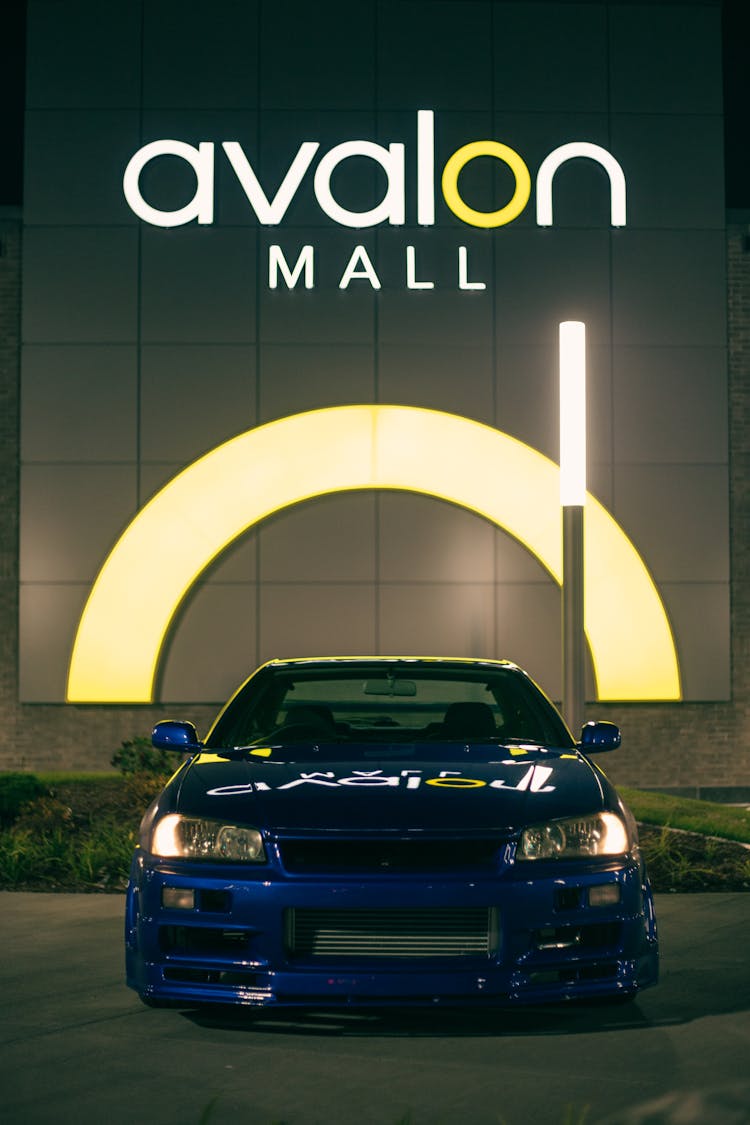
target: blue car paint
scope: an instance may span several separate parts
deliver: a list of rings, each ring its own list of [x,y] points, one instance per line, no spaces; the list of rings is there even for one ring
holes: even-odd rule
[[[575,747],[509,746],[478,742],[398,744],[384,739],[378,747],[307,744],[280,760],[202,749],[183,765],[145,815],[128,887],[125,930],[127,981],[147,1003],[224,1003],[256,1006],[489,1004],[499,1005],[630,996],[658,980],[658,942],[651,893],[637,846],[625,857],[518,861],[515,850],[523,826],[605,810],[628,816],[607,777]],[[447,957],[309,956],[289,952],[289,910],[405,911],[473,909],[489,910],[491,938],[487,951]],[[147,851],[151,827],[161,816],[173,812],[253,825],[263,833],[268,861],[260,865],[157,858]],[[416,841],[425,853],[486,842],[490,851],[476,868],[430,862],[427,870],[347,869],[346,855],[375,846],[377,854],[410,847]],[[284,858],[317,847],[343,858],[329,869],[298,870]],[[195,905],[189,909],[162,906],[163,887],[192,889]],[[617,883],[620,900],[609,905],[588,906],[588,890]],[[609,748],[620,739],[601,727],[583,740]]]

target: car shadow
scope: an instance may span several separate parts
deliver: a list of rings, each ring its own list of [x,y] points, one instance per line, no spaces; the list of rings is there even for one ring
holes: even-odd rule
[[[182,1011],[182,1016],[200,1027],[271,1034],[341,1037],[410,1037],[423,1038],[564,1035],[596,1031],[616,1031],[649,1026],[653,1021],[643,1014],[637,1001],[624,1004],[584,1004],[552,1005],[521,1009],[493,1008],[358,1009],[257,1009],[210,1006]]]
[[[559,1036],[663,1027],[688,1023],[700,1018],[748,1011],[746,994],[726,986],[722,988],[688,990],[676,973],[676,978],[625,1003],[572,1001],[567,1003],[514,1008],[510,1007],[357,1008],[256,1008],[215,1005],[181,1009],[181,1015],[198,1026],[268,1034],[349,1037],[359,1036],[437,1038],[454,1037]]]
[[[243,1008],[228,1006],[181,1009],[183,1017],[205,1028],[224,1028],[281,1035],[445,1038],[449,1037],[566,1036],[595,1032],[612,1032],[683,1025],[707,1017],[750,1012],[750,961],[742,952],[742,936],[746,931],[750,898],[747,894],[662,896],[657,905],[663,949],[660,983],[640,993],[636,1000],[624,1004],[573,1002],[524,1007],[501,1007],[359,1008]]]

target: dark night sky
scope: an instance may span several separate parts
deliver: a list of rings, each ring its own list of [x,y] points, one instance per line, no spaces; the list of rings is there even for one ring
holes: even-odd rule
[[[24,87],[25,23],[25,4],[20,0],[5,0],[1,17],[2,31],[0,39],[0,122],[2,129],[0,147],[0,206],[20,204],[22,197],[22,131]]]
[[[750,113],[750,67],[748,63],[748,46],[750,42],[750,3],[746,0],[725,0],[723,5],[725,140],[726,199],[728,208],[750,209],[750,146],[748,142],[748,117]]]
[[[747,118],[750,111],[750,67],[748,63],[748,48],[750,44],[750,0],[724,0],[722,5],[724,29],[724,69],[726,164],[726,203],[729,208],[750,209],[750,147],[747,142]],[[0,105],[2,109],[2,141],[0,145],[0,205],[19,205],[22,201],[22,136],[24,72],[25,0],[4,0],[0,44]]]

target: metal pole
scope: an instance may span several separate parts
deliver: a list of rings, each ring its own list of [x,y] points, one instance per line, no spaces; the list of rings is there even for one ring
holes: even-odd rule
[[[585,645],[584,622],[584,507],[580,505],[565,505],[563,509],[563,574],[562,597],[563,677],[563,715],[576,740],[580,737],[581,728],[585,720]]]
[[[559,325],[560,401],[560,496],[562,508],[563,567],[562,596],[562,631],[563,715],[574,737],[578,740],[585,717],[584,556],[584,509],[586,493],[586,327],[582,322],[567,321]]]

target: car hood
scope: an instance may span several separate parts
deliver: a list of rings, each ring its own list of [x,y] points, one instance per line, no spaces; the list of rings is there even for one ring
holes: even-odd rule
[[[229,760],[213,753],[201,753],[180,774],[172,808],[182,813],[250,824],[263,830],[267,836],[313,833],[403,833],[476,834],[499,831],[511,832],[532,823],[601,810],[605,805],[603,776],[579,753],[491,746],[475,748],[479,760],[467,760],[474,751],[458,745],[453,756],[435,753],[434,746],[411,747],[406,755],[373,762],[371,745],[365,760],[355,752],[344,761],[340,750],[328,760],[321,746],[312,760],[303,753],[293,763],[285,749],[283,761],[275,761],[272,751],[266,759]]]

